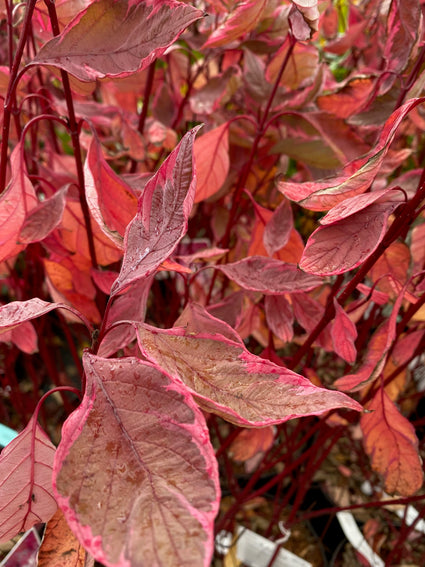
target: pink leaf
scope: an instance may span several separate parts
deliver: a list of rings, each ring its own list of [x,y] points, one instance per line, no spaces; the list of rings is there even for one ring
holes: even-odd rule
[[[106,161],[103,155],[99,141],[96,134],[94,134],[88,149],[85,165],[85,190],[90,211],[103,233],[111,239],[119,248],[123,248],[123,237],[127,226],[136,214],[137,208],[137,200],[129,186],[115,173]]]
[[[138,281],[122,294],[115,297],[106,319],[104,326],[107,331],[106,335],[102,339],[99,348],[98,354],[103,357],[107,358],[126,346],[135,339],[135,331],[132,325],[120,325],[110,329],[111,325],[120,321],[135,321],[144,322],[149,293],[152,284],[153,276]]]
[[[398,127],[406,115],[416,106],[424,102],[425,98],[417,98],[409,101],[395,111],[386,122],[377,145],[365,156],[347,164],[339,176],[320,181],[310,181],[302,183],[286,182],[280,182],[277,187],[286,197],[299,203],[305,208],[319,211],[328,210],[345,199],[363,193],[368,189],[378,173],[383,161],[394,138]]]
[[[259,291],[267,295],[274,295],[295,292],[307,291],[315,288],[322,284],[322,279],[303,272],[291,264],[288,264],[279,260],[260,256],[251,256],[234,263],[216,266],[216,268],[224,273],[232,280],[245,289],[255,291]]]
[[[361,427],[363,432],[365,450],[370,456],[373,469],[385,477],[385,490],[391,494],[396,492],[403,496],[410,496],[421,488],[423,481],[423,472],[421,459],[418,453],[418,441],[412,424],[400,413],[383,388],[380,388],[370,403],[367,408],[370,412],[361,416]]]
[[[316,326],[318,324],[324,313],[324,306],[315,299],[306,293],[299,294],[295,294],[291,297],[292,303],[292,307],[295,319],[307,332],[311,332]]]
[[[341,274],[357,267],[363,262],[374,252],[385,235],[388,217],[400,203],[388,201],[381,203],[374,203],[363,210],[330,225],[326,225],[315,230],[308,240],[300,262],[300,267],[307,272],[322,276],[327,276]]]
[[[328,410],[341,407],[360,410],[361,406],[349,397],[340,397],[338,392],[325,390],[312,385],[309,380],[287,369],[281,367],[248,352],[242,344],[217,335],[199,334],[186,334],[183,328],[162,330],[140,324],[136,325],[139,347],[144,355],[174,379],[186,386],[204,410],[218,414],[228,421],[243,426],[260,427],[284,422],[290,419],[306,415],[318,415]]]
[[[317,0],[292,0],[293,3],[303,16],[306,22],[309,26],[312,32],[318,31],[319,12],[317,4],[318,4]],[[309,39],[304,37],[303,39]],[[296,39],[301,39],[300,37]]]
[[[286,198],[277,208],[274,212],[271,218],[267,223],[264,230],[263,239],[264,245],[268,254],[271,256],[287,244],[293,228],[293,217],[291,205]]]
[[[135,358],[106,359],[86,353],[83,358],[87,381],[86,393],[80,406],[65,422],[54,465],[54,487],[58,502],[72,530],[87,550],[99,561],[108,566],[150,565],[160,567],[210,565],[213,548],[213,521],[218,508],[219,496],[217,466],[204,418],[186,390],[149,365]]]
[[[174,323],[174,327],[184,327],[186,334],[192,334],[207,333],[212,336],[215,335],[223,336],[229,339],[229,340],[243,344],[242,340],[238,333],[228,324],[224,321],[217,318],[212,315],[205,309],[201,306],[193,302],[189,302],[179,317]]]
[[[225,123],[220,126],[206,133],[195,140],[193,148],[194,159],[196,167],[197,178],[197,182],[195,198],[196,203],[208,198],[216,193],[221,187],[226,179],[229,169],[229,146],[228,123]]]
[[[31,322],[27,321],[19,325],[19,327],[12,328],[9,332],[11,333],[11,340],[19,349],[28,354],[32,354],[38,351],[38,345],[37,334],[35,329]],[[0,340],[2,336],[0,333]]]
[[[237,6],[235,10],[225,22],[217,29],[213,32],[203,47],[206,48],[216,47],[228,44],[254,29],[259,22],[267,5],[267,0],[248,0]]]
[[[138,212],[127,228],[124,242],[125,252],[120,273],[111,290],[112,296],[138,279],[146,277],[155,271],[163,261],[169,257],[187,230],[187,222],[193,203],[196,181],[193,168],[192,146],[196,134],[200,127],[198,125],[184,136],[179,144],[163,163],[157,172],[148,182],[138,203]]]
[[[18,241],[24,243],[37,242],[47,237],[57,226],[61,221],[65,206],[66,201],[65,199],[68,185],[59,190],[52,196],[41,203],[29,212],[20,231]]]
[[[47,42],[40,50],[31,63],[57,67],[70,73],[82,81],[92,81],[105,77],[123,77],[145,68],[168,48],[190,24],[202,17],[202,12],[189,5],[173,0],[150,0],[146,1],[122,0],[97,0],[79,13],[58,36]]]
[[[31,183],[26,174],[26,169],[22,159],[21,145],[18,143],[12,153],[10,160],[12,175],[11,181],[0,197],[0,262],[9,258],[19,253],[25,246],[18,243],[20,231],[29,211],[38,205],[38,201],[35,192]]]
[[[346,199],[332,208],[327,214],[320,219],[320,224],[324,226],[333,224],[365,209],[375,202],[379,200],[379,202],[397,202],[400,204],[405,202],[404,195],[400,192],[387,188],[387,189],[375,191],[354,196]]]
[[[47,522],[54,513],[57,507],[52,488],[52,473],[55,448],[33,416],[24,430],[4,448],[0,455],[0,541],[4,542],[9,540],[20,532],[28,530],[35,524]]]
[[[355,363],[357,352],[354,343],[357,336],[357,330],[355,324],[350,319],[344,310],[334,296],[335,319],[331,329],[332,342],[336,353],[347,362],[351,364]]]
[[[279,338],[286,342],[290,342],[293,337],[293,331],[294,315],[290,304],[284,296],[274,296],[270,295],[265,297],[265,312],[267,323],[271,331]]]
[[[55,309],[60,308],[67,309],[76,315],[85,322],[89,329],[91,326],[79,312],[79,311],[66,304],[60,303],[52,303],[44,301],[38,298],[34,298],[26,301],[15,301],[0,307],[0,327],[14,327],[25,321],[31,320],[47,313]]]

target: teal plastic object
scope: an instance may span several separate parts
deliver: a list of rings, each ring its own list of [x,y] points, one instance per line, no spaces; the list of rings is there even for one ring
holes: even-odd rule
[[[10,428],[0,423],[0,447],[4,447],[18,435],[19,434]]]

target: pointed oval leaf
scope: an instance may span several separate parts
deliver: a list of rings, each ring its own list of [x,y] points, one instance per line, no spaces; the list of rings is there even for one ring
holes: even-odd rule
[[[418,440],[412,425],[400,412],[381,387],[366,408],[372,412],[361,415],[360,424],[363,432],[365,450],[371,459],[373,469],[383,476],[385,480],[385,489],[389,494],[397,493],[403,496],[411,496],[422,487],[424,474],[421,459],[418,453]]]
[[[28,354],[32,354],[38,351],[38,340],[37,333],[32,323],[28,321],[25,321],[17,327],[13,328],[9,331],[11,334],[11,340],[19,349]],[[0,339],[2,338],[2,334],[0,334]]]
[[[126,227],[136,214],[137,208],[137,200],[131,189],[112,169],[106,161],[103,155],[99,141],[95,133],[88,148],[85,164],[85,190],[90,211],[103,233],[111,239],[119,248],[123,248],[123,239]]]
[[[251,256],[234,263],[216,266],[221,271],[230,279],[245,289],[253,291],[258,291],[268,295],[273,295],[306,291],[312,290],[322,284],[322,280],[318,276],[313,276],[302,271],[292,264],[288,264],[279,260],[260,256]]]
[[[388,217],[400,203],[389,202],[375,203],[360,211],[348,217],[329,225],[322,226],[315,230],[308,240],[300,262],[300,267],[307,272],[322,276],[338,275],[355,268],[363,262],[374,252],[385,235]]]
[[[49,235],[51,231],[55,229],[60,222],[62,218],[65,206],[65,199],[68,186],[66,186],[57,191],[54,195],[42,202],[36,207],[30,211],[26,218],[20,231],[18,241],[24,243],[37,242]]]
[[[187,334],[209,333],[211,335],[218,334],[216,335],[224,336],[233,341],[243,343],[242,339],[236,331],[228,324],[224,321],[215,317],[208,312],[205,308],[198,304],[189,301],[185,308],[179,317],[174,323],[174,327],[184,327]]]
[[[38,205],[38,201],[33,187],[26,173],[25,165],[22,160],[21,144],[18,143],[12,153],[10,159],[11,170],[12,174],[11,181],[3,192],[0,197],[0,262],[9,258],[17,254],[26,247],[24,244],[19,244],[19,233],[29,211]]]
[[[412,99],[396,110],[388,119],[385,124],[377,145],[365,156],[349,163],[344,167],[342,174],[336,177],[318,181],[298,183],[290,182],[280,182],[277,187],[286,197],[300,203],[303,207],[313,210],[321,211],[330,209],[345,199],[363,193],[368,189],[378,173],[383,161],[394,138],[398,127],[406,115],[416,106],[424,102],[425,98]]]
[[[9,540],[20,532],[28,530],[35,524],[47,522],[57,509],[52,487],[52,473],[55,447],[36,421],[34,415],[23,431],[4,448],[0,455],[0,541],[4,542]]]
[[[360,390],[368,384],[374,381],[381,373],[385,365],[389,351],[393,344],[396,334],[396,326],[397,318],[404,296],[406,289],[405,285],[399,295],[392,309],[390,317],[382,323],[374,333],[369,343],[367,353],[361,366],[356,373],[344,376],[335,381],[334,385],[340,390],[354,392]]]
[[[276,252],[282,248],[288,243],[290,235],[294,227],[292,209],[289,201],[286,198],[277,208],[268,222],[265,227],[263,237],[263,242],[268,254],[271,256]]]
[[[258,24],[263,13],[267,6],[268,0],[248,0],[237,6],[229,18],[217,29],[213,32],[203,47],[216,47],[228,44],[254,29]]]
[[[270,329],[274,334],[285,342],[289,342],[292,340],[294,332],[293,331],[294,315],[290,304],[284,296],[274,296],[270,295],[265,297],[264,306],[267,323]]]
[[[363,194],[348,198],[338,204],[329,211],[325,216],[320,219],[320,224],[324,226],[333,224],[367,208],[373,203],[377,201],[384,202],[390,199],[382,199],[389,193],[394,193],[394,189],[390,188],[385,189]],[[403,194],[399,193],[397,199],[391,199],[391,201],[398,201],[401,205],[405,200]]]
[[[79,13],[66,27],[61,34],[47,42],[40,50],[32,63],[53,66],[65,70],[82,81],[92,81],[105,77],[123,77],[145,68],[168,48],[190,24],[202,17],[203,13],[193,7],[174,0],[151,0],[147,2],[134,2],[134,0],[97,0]]]
[[[213,549],[213,521],[218,508],[219,494],[217,467],[213,449],[210,444],[204,417],[186,390],[149,365],[135,358],[106,359],[85,353],[83,361],[87,379],[86,394],[79,408],[69,417],[64,426],[54,465],[54,487],[58,502],[72,530],[87,550],[99,561],[109,567],[147,565],[154,567],[209,566]]]
[[[287,369],[281,367],[248,352],[242,344],[217,335],[199,334],[185,334],[184,328],[161,330],[144,325],[136,325],[139,345],[143,354],[174,379],[185,385],[194,396],[204,410],[218,414],[226,420],[241,426],[261,427],[284,422],[290,419],[307,415],[317,415],[334,408],[345,408],[361,410],[361,406],[349,397],[340,397],[338,392],[326,390],[315,386],[307,379]]]
[[[80,313],[79,311],[63,303],[52,303],[44,301],[38,298],[34,298],[24,301],[15,301],[0,307],[0,327],[13,327],[21,323],[38,317],[58,308],[67,309],[79,317],[88,327],[90,330],[91,326],[87,321]]]
[[[194,202],[196,203],[208,198],[218,192],[226,179],[229,169],[230,162],[229,157],[229,136],[228,132],[229,124],[225,123],[220,126],[204,134],[196,139],[193,147],[194,159],[196,165],[197,181],[195,197]]]
[[[163,261],[167,259],[174,250],[187,229],[187,222],[193,203],[196,181],[193,165],[193,158],[192,149],[195,136],[200,126],[193,129],[184,136],[179,144],[167,158],[153,177],[149,180],[139,201],[137,214],[127,228],[124,243],[125,252],[120,273],[111,290],[112,296],[138,279],[146,277],[155,271]]]
[[[347,362],[351,364],[354,364],[357,354],[356,348],[354,343],[357,337],[357,330],[355,324],[350,319],[342,307],[334,296],[335,318],[331,330],[332,341],[336,353]]]
[[[266,452],[273,444],[276,427],[270,426],[269,427],[254,429],[242,429],[230,446],[229,453],[233,460],[239,462],[245,462],[261,452]]]

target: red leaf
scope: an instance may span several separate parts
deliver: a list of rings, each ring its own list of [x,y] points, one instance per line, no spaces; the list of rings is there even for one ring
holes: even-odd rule
[[[412,50],[417,41],[419,33],[422,33],[422,18],[420,2],[417,0],[410,2],[408,6],[401,0],[392,1],[387,21],[389,33],[385,43],[384,57],[386,64],[385,72],[394,76],[401,73],[406,67],[409,61]]]
[[[375,203],[361,211],[330,225],[326,225],[315,230],[308,240],[300,262],[300,267],[307,272],[322,276],[327,276],[341,274],[357,267],[374,252],[385,235],[388,217],[400,203],[388,201],[381,203]]]
[[[273,426],[256,429],[243,429],[232,443],[229,449],[229,453],[235,462],[244,462],[251,458],[260,452],[266,452],[273,444],[275,432]]]
[[[54,566],[61,567],[94,567],[94,559],[88,556],[86,552],[70,529],[63,515],[62,511],[59,508],[47,524],[44,533],[42,542],[38,554],[38,558],[37,567],[50,567]]]
[[[410,251],[408,246],[402,242],[396,241],[391,244],[378,259],[372,267],[368,274],[372,281],[377,282],[377,286],[379,290],[388,294],[392,298],[397,297],[402,286],[408,278],[411,261]],[[383,277],[388,275],[392,277]]]
[[[226,420],[241,426],[260,427],[284,422],[290,419],[306,415],[318,415],[330,409],[342,407],[358,410],[362,407],[351,398],[337,396],[338,392],[325,390],[312,385],[309,380],[287,369],[281,367],[248,352],[242,344],[217,335],[199,334],[186,334],[183,328],[163,330],[136,324],[139,347],[144,355],[169,375],[187,387],[204,410],[218,414]]]
[[[226,179],[229,169],[229,146],[228,123],[225,123],[220,126],[206,133],[195,140],[193,148],[194,159],[196,167],[197,181],[195,197],[194,203],[196,203],[208,198],[218,192]]]
[[[319,322],[323,315],[325,307],[312,297],[305,293],[294,294],[291,299],[295,319],[307,332],[311,332]]]
[[[66,186],[57,191],[54,195],[42,202],[36,207],[29,212],[20,231],[18,241],[24,243],[36,242],[44,239],[51,231],[55,229],[60,222],[62,218],[65,206],[65,199],[68,186]]]
[[[216,268],[224,273],[232,280],[245,289],[255,291],[259,291],[267,295],[274,295],[292,292],[292,293],[311,290],[322,284],[322,279],[303,272],[291,264],[288,264],[279,260],[260,256],[251,256],[234,263],[216,266]]]
[[[55,447],[36,421],[33,415],[24,430],[4,448],[0,455],[0,512],[1,516],[0,529],[0,541],[7,541],[19,533],[27,530],[37,523],[47,522],[54,513],[57,507],[52,488],[52,472]]]
[[[394,138],[397,129],[404,117],[416,106],[424,102],[425,98],[417,98],[409,101],[395,111],[386,122],[377,144],[366,156],[353,161],[347,164],[339,176],[320,181],[310,181],[302,183],[286,182],[280,182],[277,187],[286,197],[302,204],[305,208],[319,211],[328,210],[345,199],[363,193],[367,190],[378,173],[390,145]]]
[[[223,336],[229,339],[229,340],[243,344],[242,340],[238,333],[228,324],[224,321],[217,318],[212,315],[205,309],[201,306],[193,302],[189,302],[178,319],[174,322],[174,327],[184,327],[186,334],[192,334],[207,333],[212,336],[216,335]]]
[[[346,119],[352,115],[358,113],[368,102],[376,86],[374,80],[368,77],[350,78],[343,86],[339,85],[335,92],[317,97],[317,104],[319,108],[332,115],[337,117]]]
[[[357,337],[357,330],[355,324],[350,319],[342,307],[334,296],[335,319],[331,328],[331,332],[332,340],[335,352],[348,363],[354,364],[357,354],[356,348],[354,344],[355,340]]]
[[[19,327],[16,327],[10,330],[11,336],[11,340],[19,349],[28,354],[32,354],[38,351],[38,345],[37,334],[33,325],[28,320],[19,325]],[[0,339],[2,336],[0,333]]]
[[[397,493],[403,496],[410,496],[421,488],[423,481],[422,463],[418,453],[418,442],[414,429],[409,420],[402,416],[383,388],[380,388],[367,407],[372,413],[362,414],[360,422],[364,437],[364,446],[371,459],[373,469],[383,476],[385,480],[385,489],[389,494]]]
[[[125,251],[120,273],[111,290],[112,296],[138,279],[146,277],[152,273],[170,256],[185,233],[187,228],[187,222],[193,203],[196,181],[193,169],[192,147],[195,136],[200,127],[198,125],[184,136],[179,144],[163,163],[155,175],[148,181],[138,203],[138,213],[127,228],[124,241]]]
[[[186,564],[189,556],[191,565],[209,566],[213,549],[213,521],[218,508],[219,492],[217,468],[214,452],[209,442],[205,420],[186,390],[163,375],[154,368],[136,358],[106,359],[86,353],[83,358],[87,381],[86,393],[80,406],[65,422],[54,465],[54,487],[59,504],[72,530],[87,550],[99,561],[108,566],[150,565],[171,567]]]
[[[275,210],[271,218],[266,224],[263,235],[263,240],[266,251],[271,256],[286,245],[288,241],[293,228],[293,218],[292,209],[289,201],[286,198]]]
[[[78,311],[67,305],[62,303],[52,303],[44,301],[38,298],[34,298],[26,301],[15,301],[0,307],[0,327],[14,327],[25,321],[31,320],[47,313],[55,309],[60,308],[67,309],[85,321],[84,319]]]
[[[322,226],[330,225],[353,215],[365,209],[377,201],[384,202],[397,202],[400,204],[405,201],[401,192],[395,192],[394,189],[384,189],[351,197],[346,199],[335,206],[324,216],[319,221]],[[387,198],[384,198],[387,194]]]
[[[293,337],[293,329],[294,315],[290,304],[284,296],[274,296],[270,295],[265,297],[264,304],[267,323],[271,331],[279,338],[286,342],[290,342]]]
[[[415,351],[423,337],[425,332],[424,330],[416,330],[418,331],[413,331],[399,338],[392,352],[391,356],[396,366],[401,366],[412,358]]]
[[[312,83],[317,72],[319,61],[319,55],[317,47],[311,44],[297,43],[294,48],[284,70],[279,82],[280,85],[286,87],[289,91],[298,89]],[[279,72],[286,57],[289,47],[286,41],[270,61],[267,67],[266,74],[266,78],[268,82],[273,84],[279,76]]]
[[[340,390],[353,392],[360,390],[368,384],[374,381],[382,371],[385,365],[389,351],[395,338],[396,332],[396,323],[399,310],[403,300],[406,286],[401,291],[392,309],[390,317],[382,323],[374,333],[370,341],[365,359],[362,365],[355,374],[350,374],[337,379],[334,384]]]
[[[0,197],[0,261],[5,260],[19,253],[25,246],[17,243],[19,239],[19,233],[29,211],[38,205],[38,200],[32,185],[26,174],[26,169],[22,159],[20,142],[18,143],[12,153],[10,160],[12,175],[11,181]]]
[[[144,321],[149,293],[152,284],[153,276],[149,278],[140,280],[132,286],[121,295],[115,297],[111,307],[107,314],[107,319],[103,326],[107,331],[106,335],[102,337],[98,352],[100,356],[107,358],[126,346],[135,339],[135,331],[132,325],[120,325],[110,329],[111,325],[120,321]]]
[[[228,44],[239,38],[243,35],[253,30],[259,22],[267,6],[268,0],[248,0],[237,6],[233,13],[230,16],[219,28],[214,31],[204,45],[203,48],[209,48],[216,47]]]
[[[85,190],[90,211],[103,233],[111,239],[118,247],[123,248],[123,237],[127,226],[136,214],[137,208],[137,200],[131,189],[112,169],[104,158],[98,138],[95,134],[90,143],[85,164]]]
[[[130,0],[98,0],[79,13],[69,24],[60,35],[47,42],[40,50],[32,63],[57,67],[70,73],[82,81],[92,81],[105,77],[123,77],[145,68],[168,48],[190,24],[202,17],[202,12],[193,7],[174,0],[150,0],[145,2]]]

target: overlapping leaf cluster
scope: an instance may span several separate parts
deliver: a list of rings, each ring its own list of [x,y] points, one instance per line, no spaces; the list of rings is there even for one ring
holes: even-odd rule
[[[319,416],[336,409],[372,410],[359,418],[365,449],[388,492],[409,496],[422,489],[423,473],[416,431],[398,403],[413,384],[408,367],[418,366],[425,343],[424,242],[423,202],[424,196],[422,91],[425,53],[420,2],[362,3],[269,0],[226,3],[216,0],[185,3],[174,0],[108,0],[44,3],[28,0],[9,40],[9,66],[2,67],[3,137],[0,170],[0,265],[4,280],[0,324],[6,376],[16,371],[19,353],[44,353],[53,346],[40,323],[56,309],[74,358],[78,358],[69,330],[82,334],[80,320],[91,334],[91,345],[82,356],[81,404],[70,409],[56,450],[37,422],[39,404],[29,422],[19,394],[11,395],[26,428],[0,455],[0,538],[5,539],[53,515],[57,502],[67,522],[55,515],[40,556],[48,563],[55,534],[69,526],[88,553],[107,566],[209,566],[213,550],[213,525],[220,502],[220,479],[206,419],[210,413],[242,428],[270,428],[295,417]],[[13,21],[12,3],[7,1],[1,15],[5,23]],[[33,382],[34,393],[41,399],[42,384]],[[49,389],[64,384],[50,376]],[[8,382],[19,389],[19,378]]]

